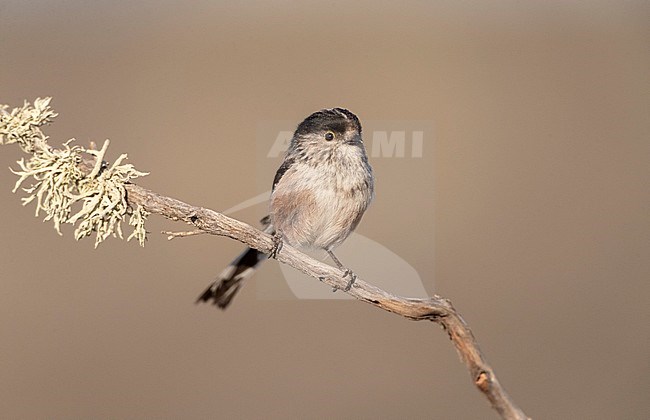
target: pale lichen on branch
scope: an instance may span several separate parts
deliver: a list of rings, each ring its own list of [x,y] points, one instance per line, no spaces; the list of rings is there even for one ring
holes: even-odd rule
[[[0,105],[0,144],[17,143],[30,157],[18,160],[19,170],[10,170],[19,177],[12,192],[17,191],[28,179],[32,178],[32,185],[21,189],[27,194],[22,200],[24,205],[36,200],[36,217],[42,212],[46,214],[44,220],[53,220],[55,230],[61,235],[61,225],[78,223],[73,236],[78,240],[96,232],[95,247],[111,235],[123,238],[121,224],[129,215],[129,224],[133,229],[127,240],[136,239],[144,247],[146,236],[145,221],[148,213],[140,206],[132,209],[127,202],[125,184],[131,180],[148,174],[137,170],[132,164],[122,163],[128,157],[124,153],[109,167],[103,159],[109,144],[107,139],[101,150],[86,149],[80,145],[70,146],[71,140],[64,143],[61,149],[52,148],[40,128],[58,115],[49,106],[50,98],[37,98],[32,106],[27,102],[20,108],[7,112],[8,105]],[[94,168],[87,174],[81,167],[84,153],[94,157]],[[81,209],[72,210],[78,203]]]
[[[28,153],[32,153],[35,149],[45,147],[47,138],[40,129],[40,127],[52,121],[58,114],[53,111],[49,106],[51,98],[37,98],[32,106],[26,100],[21,108],[15,108],[10,112],[7,111],[9,106],[0,104],[0,144],[7,144],[18,143],[23,150]]]

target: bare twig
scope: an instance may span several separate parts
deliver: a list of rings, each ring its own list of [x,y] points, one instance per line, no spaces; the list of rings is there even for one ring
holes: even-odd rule
[[[198,229],[197,230],[189,231],[171,232],[173,231],[163,231],[160,233],[167,235],[167,239],[170,240],[174,239],[178,237],[185,237],[198,235],[208,233],[202,230]]]
[[[458,352],[460,357],[467,367],[474,383],[490,402],[493,408],[505,419],[528,419],[526,415],[512,400],[498,381],[494,372],[483,356],[475,339],[468,325],[447,299],[434,295],[426,299],[407,298],[393,295],[358,278],[347,293],[357,299],[412,320],[429,320],[441,325],[448,334]],[[158,214],[175,221],[183,221],[194,226],[201,232],[232,238],[263,252],[270,253],[273,246],[273,240],[271,236],[247,224],[206,208],[197,207],[169,197],[163,196],[134,184],[127,184],[127,200],[131,206],[140,205],[148,212]],[[349,281],[342,277],[344,273],[338,269],[318,261],[302,253],[291,246],[285,245],[277,256],[279,262],[287,264],[312,277],[319,279],[331,286],[340,289],[344,289]]]

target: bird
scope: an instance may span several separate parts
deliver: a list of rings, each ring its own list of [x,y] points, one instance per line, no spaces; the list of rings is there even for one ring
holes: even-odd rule
[[[332,251],[338,246],[355,230],[374,197],[374,177],[362,138],[362,128],[359,118],[348,109],[337,107],[320,110],[311,114],[297,126],[283,160],[274,177],[269,202],[269,214],[261,220],[264,232],[273,235],[274,245],[269,255],[248,247],[222,271],[219,276],[197,299],[197,303],[208,302],[222,309],[226,309],[245,281],[253,275],[261,263],[270,257],[275,259],[285,243],[302,250],[324,250],[348,279],[346,291],[352,287],[357,275],[342,264]]]

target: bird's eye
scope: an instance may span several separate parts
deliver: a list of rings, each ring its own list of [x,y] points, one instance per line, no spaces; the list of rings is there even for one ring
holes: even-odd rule
[[[328,131],[325,135],[325,139],[328,141],[330,141],[334,139],[334,133],[330,131]]]

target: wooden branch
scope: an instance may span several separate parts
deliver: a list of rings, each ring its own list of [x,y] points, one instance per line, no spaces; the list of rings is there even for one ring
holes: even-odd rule
[[[465,364],[474,383],[490,402],[493,408],[505,419],[528,419],[526,415],[512,400],[498,381],[494,372],[484,358],[468,325],[447,299],[434,295],[427,299],[406,298],[393,295],[358,278],[347,293],[357,299],[412,320],[429,320],[441,325],[448,334],[462,360]],[[134,184],[127,184],[127,199],[130,205],[142,205],[147,212],[161,215],[175,221],[183,221],[206,233],[232,238],[265,253],[269,254],[274,243],[271,236],[249,225],[209,209],[194,206],[169,197],[163,196]],[[318,261],[285,244],[277,256],[277,260],[290,266],[333,287],[344,290],[348,282],[341,270]]]
[[[187,231],[174,232],[170,231],[163,231],[160,233],[167,235],[167,240],[172,240],[179,237],[185,237],[198,235],[208,233],[202,230],[198,229],[197,230]]]

